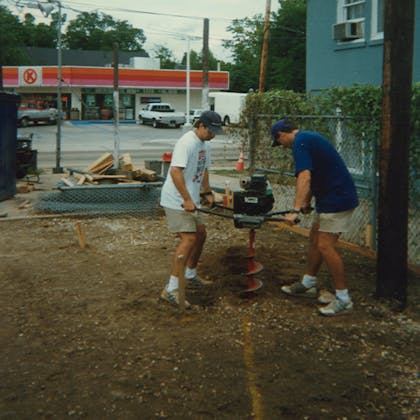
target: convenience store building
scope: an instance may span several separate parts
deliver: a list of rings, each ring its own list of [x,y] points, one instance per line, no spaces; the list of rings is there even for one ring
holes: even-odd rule
[[[163,70],[158,68],[151,58],[139,57],[131,60],[129,65],[125,65],[118,70],[119,107],[121,120],[135,120],[145,104],[153,102],[169,102],[178,111],[186,111],[187,79],[187,70]],[[95,120],[112,118],[114,82],[114,69],[109,65],[104,67],[88,66],[62,65],[61,100],[65,119]],[[3,66],[3,86],[5,90],[17,93],[22,97],[22,103],[36,103],[40,106],[57,107],[57,93],[58,67],[54,65],[35,65],[31,66]],[[202,96],[203,71],[189,71],[190,109],[201,108]],[[224,71],[208,71],[208,91],[229,90],[229,73]]]

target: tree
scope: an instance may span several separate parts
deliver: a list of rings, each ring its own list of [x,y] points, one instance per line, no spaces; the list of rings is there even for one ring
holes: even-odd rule
[[[263,28],[264,24],[262,15],[256,15],[252,18],[235,19],[230,26],[228,26],[227,31],[233,33],[233,39],[223,41],[223,46],[232,52],[233,63],[229,69],[230,73],[230,86],[231,90],[241,92],[246,92],[251,88],[255,90],[258,88],[258,83],[261,51],[263,35]]]
[[[163,45],[158,44],[153,48],[154,58],[159,58],[160,60],[160,67],[163,69],[175,69],[176,65],[176,61],[172,51]]]
[[[279,9],[277,13],[272,13],[272,21],[270,27],[270,36],[268,46],[268,58],[266,76],[266,89],[282,89],[300,91],[305,91],[305,73],[306,43],[305,39],[306,27],[306,0],[279,0]],[[251,88],[258,89],[258,84],[263,36],[264,21],[262,15],[255,15],[254,17],[234,20],[227,30],[232,33],[233,39],[223,41],[223,46],[231,51],[233,62],[228,68],[230,72],[231,90],[246,92]]]
[[[14,65],[25,64],[27,59],[20,47],[24,45],[24,34],[22,30],[22,24],[17,17],[12,14],[6,7],[0,5],[0,65]]]
[[[193,70],[202,70],[203,68],[203,59],[202,52],[197,52],[191,49],[190,54],[190,69]],[[209,52],[209,69],[212,70],[216,70],[217,68],[217,60],[211,52],[210,50]],[[186,67],[187,61],[187,53],[184,53],[181,63]]]
[[[95,50],[113,50],[113,43],[118,43],[120,51],[144,51],[143,46],[146,40],[143,30],[135,28],[126,21],[114,20],[112,16],[96,12],[92,13],[82,12],[74,20],[70,21],[66,32],[63,37],[63,42],[66,47],[70,49]]]
[[[54,48],[56,47],[57,29],[57,24],[58,14],[56,13],[52,14],[52,19],[50,25],[46,25],[45,23],[35,24],[35,19],[33,15],[29,13],[24,15],[24,20],[22,26],[24,41],[24,45],[27,46],[37,47]]]
[[[270,31],[269,51],[267,69],[267,85],[272,88],[292,90],[299,92],[304,92],[306,83],[306,0],[280,0],[280,8],[278,12],[273,14],[273,20]]]

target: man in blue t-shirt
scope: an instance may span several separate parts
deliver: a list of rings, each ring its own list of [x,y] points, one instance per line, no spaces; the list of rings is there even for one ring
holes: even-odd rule
[[[328,140],[316,132],[299,130],[289,120],[281,119],[270,128],[273,139],[272,147],[281,145],[292,149],[295,165],[296,187],[293,211],[285,215],[286,221],[291,225],[295,223],[300,213],[307,214],[311,211],[311,198],[315,198],[315,214],[309,238],[309,248],[305,274],[300,281],[281,288],[283,292],[290,295],[306,297],[316,297],[318,292],[317,283],[317,274],[324,260],[331,275],[335,291],[335,296],[325,295],[320,294],[318,301],[327,305],[319,309],[321,314],[331,316],[348,312],[354,308],[345,284],[344,265],[341,257],[336,248],[337,241],[341,233],[349,230],[353,211],[358,205],[358,201],[356,189],[350,174],[344,162],[338,153]]]

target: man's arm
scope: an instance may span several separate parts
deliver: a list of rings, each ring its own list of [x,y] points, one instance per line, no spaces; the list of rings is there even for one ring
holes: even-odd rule
[[[286,221],[290,222],[290,224],[294,224],[296,219],[298,218],[298,213],[302,210],[308,209],[309,207],[312,196],[311,187],[310,189],[311,181],[311,171],[306,169],[298,173],[296,181],[296,188],[294,204],[294,208],[295,212],[286,214],[285,217]]]
[[[175,186],[182,197],[184,201],[183,206],[185,211],[195,211],[195,205],[188,191],[185,183],[184,172],[184,168],[180,167],[174,167],[176,166],[170,168],[170,174]]]
[[[204,197],[206,202],[205,205],[211,208],[214,204],[214,195],[212,194],[209,180],[209,176],[208,169],[206,168],[203,176],[202,185],[202,194],[207,192]]]
[[[297,177],[296,184],[296,189],[294,205],[294,209],[299,210],[309,207],[312,196],[311,187],[311,171],[307,169],[300,172]]]

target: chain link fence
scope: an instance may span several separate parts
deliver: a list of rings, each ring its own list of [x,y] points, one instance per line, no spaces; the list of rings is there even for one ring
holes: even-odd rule
[[[336,115],[324,115],[320,116],[306,115],[292,115],[287,117],[300,129],[319,132],[332,142],[344,160],[355,182],[358,192],[360,203],[353,216],[353,227],[350,232],[343,235],[343,239],[363,247],[376,249],[376,237],[378,190],[378,149],[380,142],[380,129],[378,121],[364,121],[344,117],[338,111]],[[265,170],[271,182],[276,201],[276,210],[282,210],[293,207],[295,189],[294,164],[291,152],[280,147],[272,148],[267,146],[271,143],[270,126],[280,118],[273,115],[256,115],[254,119],[250,121],[247,131],[247,141],[243,146],[248,152],[251,170]],[[418,161],[418,148],[411,147],[410,152],[409,187],[408,244],[408,258],[409,262],[416,265],[420,264],[419,226],[420,180],[417,169]],[[311,224],[311,217],[302,217],[301,226],[309,228]],[[412,141],[419,145],[419,140],[416,136]]]
[[[37,212],[56,214],[60,214],[64,213],[69,216],[86,217],[111,217],[124,216],[142,217],[149,216],[153,217],[163,215],[163,211],[159,204],[162,182],[148,182],[146,183],[106,185],[78,186],[71,187],[65,186],[60,186],[58,190],[45,194],[35,203],[34,208]]]

